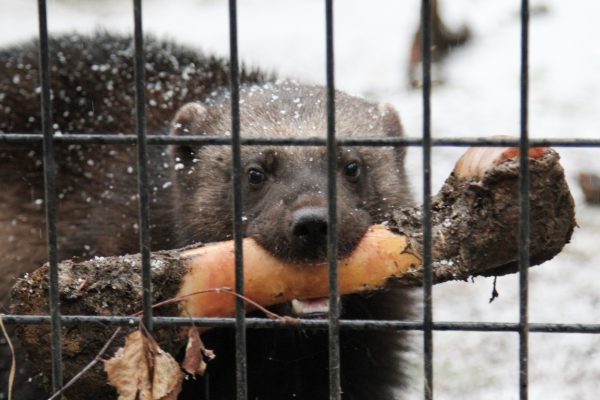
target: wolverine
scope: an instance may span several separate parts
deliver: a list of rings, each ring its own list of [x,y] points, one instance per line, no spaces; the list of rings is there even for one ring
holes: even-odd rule
[[[326,154],[323,146],[247,146],[241,148],[243,216],[243,232],[277,257],[287,261],[325,261],[328,225]],[[59,259],[115,255],[139,252],[138,201],[136,177],[136,150],[133,145],[56,141],[57,234]],[[226,240],[232,238],[232,173],[230,145],[148,145],[151,250],[171,249],[196,243]],[[131,38],[99,33],[90,36],[66,35],[50,39],[52,127],[55,134],[130,134],[134,133],[133,47]],[[228,61],[162,40],[146,38],[145,45],[147,132],[158,135],[231,136],[231,98],[228,88]],[[0,300],[6,305],[10,288],[19,275],[40,267],[46,260],[42,151],[40,143],[12,143],[0,141]],[[392,147],[339,147],[336,157],[338,252],[341,257],[350,254],[370,224],[385,222],[396,207],[407,206],[411,201],[404,165],[404,149]],[[328,338],[326,330],[249,329],[247,334],[248,390],[249,399],[329,399]],[[326,137],[326,89],[275,78],[272,74],[242,67],[240,94],[240,130],[244,138],[285,138]],[[342,330],[340,337],[342,399],[397,399],[405,382],[403,355],[407,338],[400,332],[365,330]],[[0,50],[0,133],[41,133],[37,43],[31,42]],[[404,134],[397,112],[392,107],[336,91],[335,131],[338,137],[392,137]],[[203,335],[204,344],[218,355],[209,363],[207,376],[186,380],[180,399],[235,399],[235,350],[233,329],[212,329]],[[410,293],[394,286],[383,292],[342,296],[341,319],[399,320],[411,315]],[[327,299],[298,299],[273,308],[276,313],[308,318],[328,313]],[[22,399],[40,397],[27,378],[36,374],[34,365],[23,369],[16,389]],[[1,364],[3,379],[9,364]]]

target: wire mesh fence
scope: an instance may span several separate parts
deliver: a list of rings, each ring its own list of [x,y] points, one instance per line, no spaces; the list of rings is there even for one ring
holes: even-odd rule
[[[155,136],[146,134],[144,58],[144,32],[142,26],[142,1],[134,0],[135,88],[136,135],[130,134],[117,136],[103,133],[54,135],[51,116],[50,75],[46,0],[39,0],[39,41],[42,120],[42,134],[15,133],[0,133],[0,143],[43,143],[46,218],[50,289],[48,302],[51,314],[47,316],[5,315],[3,321],[9,324],[50,324],[52,335],[53,390],[58,391],[63,385],[61,342],[60,335],[61,326],[102,323],[108,325],[130,326],[134,320],[130,317],[114,316],[61,316],[58,295],[59,288],[57,251],[55,162],[54,148],[55,144],[136,144],[138,151],[137,165],[138,177],[140,250],[142,257],[144,304],[144,324],[148,329],[170,325],[191,325],[221,327],[234,327],[236,332],[237,399],[247,399],[246,329],[320,329],[329,331],[329,378],[331,399],[341,399],[339,330],[411,330],[423,332],[424,376],[424,399],[434,399],[433,331],[517,332],[519,339],[519,391],[521,399],[528,399],[528,345],[530,332],[580,333],[600,334],[600,324],[572,324],[530,323],[528,317],[529,217],[529,174],[527,160],[528,149],[532,146],[576,147],[600,147],[600,139],[576,138],[528,139],[528,113],[529,1],[521,1],[520,88],[520,139],[458,138],[432,138],[431,127],[431,0],[422,0],[423,49],[423,130],[421,138],[390,137],[377,139],[335,138],[334,16],[332,0],[325,0],[326,50],[327,138],[245,138],[240,134],[239,95],[240,91],[236,0],[229,1],[231,122],[231,136]],[[238,300],[235,318],[152,317],[149,221],[148,146],[173,144],[230,145],[233,153],[233,235],[236,251],[236,292],[243,294],[242,229],[241,146],[274,145],[297,146],[325,146],[327,150],[328,180],[328,248],[330,313],[328,319],[305,320],[293,326],[283,327],[275,321],[246,317],[243,300]],[[520,150],[521,178],[519,188],[521,204],[519,257],[520,267],[519,321],[514,323],[468,322],[436,322],[433,317],[432,284],[431,154],[433,147],[518,146]],[[423,260],[425,275],[423,294],[423,321],[342,320],[340,316],[337,274],[336,183],[335,177],[336,151],[339,146],[417,146],[423,149],[423,223],[424,233]]]

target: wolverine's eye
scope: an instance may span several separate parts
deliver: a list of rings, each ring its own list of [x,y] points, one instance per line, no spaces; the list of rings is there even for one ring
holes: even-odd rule
[[[360,174],[360,166],[358,162],[349,162],[344,168],[344,173],[347,177],[352,178],[357,178]]]
[[[252,185],[258,185],[262,183],[267,180],[267,177],[265,173],[257,169],[250,169],[247,174],[248,180],[248,182]]]

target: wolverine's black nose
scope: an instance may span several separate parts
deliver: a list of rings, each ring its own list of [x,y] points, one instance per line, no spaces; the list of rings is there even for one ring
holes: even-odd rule
[[[294,212],[292,216],[291,233],[293,238],[301,240],[304,244],[314,246],[320,246],[325,247],[327,240],[327,208],[303,208]]]

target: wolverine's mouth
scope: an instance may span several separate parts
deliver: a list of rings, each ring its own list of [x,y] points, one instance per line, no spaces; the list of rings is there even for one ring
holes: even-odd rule
[[[309,318],[313,318],[323,316],[329,314],[329,300],[325,297],[320,298],[306,299],[301,300],[295,299],[291,301],[292,310],[296,316],[301,317]]]

